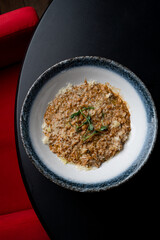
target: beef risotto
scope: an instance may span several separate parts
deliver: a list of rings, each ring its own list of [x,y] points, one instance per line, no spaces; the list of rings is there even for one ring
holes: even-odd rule
[[[50,150],[67,163],[72,163],[89,168],[96,167],[100,167],[102,163],[106,161],[123,149],[124,144],[128,138],[131,130],[130,121],[130,114],[125,101],[120,97],[119,93],[115,93],[110,85],[93,82],[87,82],[85,79],[84,84],[73,86],[70,83],[67,88],[61,89],[54,99],[49,103],[45,113],[42,128],[44,134],[43,143],[49,146]]]

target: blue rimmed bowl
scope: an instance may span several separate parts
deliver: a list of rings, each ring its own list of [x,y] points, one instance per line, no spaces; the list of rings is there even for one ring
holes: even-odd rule
[[[142,167],[149,157],[155,143],[157,131],[157,121],[156,110],[150,93],[140,79],[132,72],[125,67],[111,60],[99,57],[86,56],[65,60],[51,67],[42,74],[34,83],[29,90],[26,96],[22,107],[20,119],[20,125],[21,135],[25,150],[33,163],[42,174],[55,183],[69,189],[82,192],[106,190],[122,183],[134,175]],[[65,164],[54,154],[50,151],[48,146],[43,144],[42,139],[43,136],[41,128],[45,111],[49,102],[54,98],[58,91],[69,83],[77,85],[84,82],[85,77],[88,81],[93,80],[102,83],[108,82],[113,86],[118,89],[123,99],[127,102],[131,116],[131,131],[130,136],[122,151],[114,157],[102,164],[100,168],[87,171],[79,168],[72,164]]]

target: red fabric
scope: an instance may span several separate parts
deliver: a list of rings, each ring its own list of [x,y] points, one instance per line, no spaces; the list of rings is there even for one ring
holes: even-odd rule
[[[35,213],[34,214],[34,210],[24,210],[26,211],[22,211],[10,214],[0,216],[0,239],[3,240],[49,240],[49,238],[41,225]]]
[[[24,187],[20,173],[18,163],[15,144],[14,129],[14,111],[15,99],[17,83],[21,67],[21,64],[13,64],[23,58],[25,52],[38,20],[35,10],[31,7],[25,7],[0,16],[0,68],[3,67],[0,71],[0,145],[0,215],[0,236],[0,240],[29,240],[27,239],[36,240],[48,240],[49,238],[40,223],[33,209],[31,209],[31,205]],[[4,66],[8,66],[12,62],[12,66],[3,68]]]
[[[31,208],[31,204],[30,203],[23,184],[19,169],[17,157],[15,144],[14,129],[14,110],[16,90],[18,78],[21,66],[19,65],[16,65],[0,70],[0,113],[1,111],[0,118],[0,214],[8,213],[20,210],[22,209]]]
[[[34,30],[38,22],[38,17],[36,11],[31,7],[25,7],[0,15],[0,67],[3,67],[23,59],[25,53],[29,42],[33,33]]]

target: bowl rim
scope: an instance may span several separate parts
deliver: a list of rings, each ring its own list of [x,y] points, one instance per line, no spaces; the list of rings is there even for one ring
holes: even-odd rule
[[[20,115],[20,133],[23,145],[27,154],[36,168],[47,178],[53,182],[65,188],[76,191],[83,192],[97,192],[102,190],[106,190],[117,186],[126,181],[136,174],[142,167],[147,161],[154,147],[156,140],[158,129],[158,121],[156,108],[154,102],[150,93],[147,88],[144,84],[132,71],[115,61],[103,57],[95,56],[77,56],[79,57],[70,58],[59,62],[55,64],[42,73],[35,81],[30,88],[27,93],[23,102]],[[112,179],[98,183],[79,183],[73,182],[62,177],[58,175],[52,171],[40,160],[38,156],[34,150],[29,134],[29,117],[31,108],[35,98],[41,88],[52,78],[53,78],[62,71],[70,69],[74,67],[79,67],[82,66],[94,66],[104,68],[115,72],[120,75],[132,84],[132,85],[136,90],[140,89],[139,96],[146,101],[144,105],[147,113],[147,103],[150,108],[150,114],[147,114],[147,118],[152,116],[152,121],[153,127],[148,131],[148,127],[146,136],[145,141],[146,142],[148,134],[151,138],[149,144],[147,148],[142,147],[141,152],[138,156],[136,160],[123,172],[117,176]],[[145,150],[142,152],[143,148]]]

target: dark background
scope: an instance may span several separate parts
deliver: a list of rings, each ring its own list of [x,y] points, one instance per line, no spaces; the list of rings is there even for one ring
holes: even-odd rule
[[[109,58],[119,62],[133,71],[145,84],[151,93],[158,111],[159,109],[160,72],[159,49],[159,42],[160,22],[159,18],[160,6],[159,1],[153,0],[129,0],[54,0],[39,25],[33,38],[26,57],[21,74],[17,96],[16,120],[17,146],[20,168],[26,188],[34,208],[41,221],[51,238],[59,240],[64,239],[64,240],[81,239],[85,240],[94,239],[108,239],[109,235],[113,238],[118,237],[124,238],[141,237],[151,234],[153,240],[157,237],[158,231],[156,227],[159,205],[159,140],[157,140],[155,147],[148,161],[138,173],[128,181],[117,187],[104,192],[96,193],[79,193],[66,190],[49,181],[38,172],[28,158],[24,150],[19,133],[19,115],[24,98],[29,88],[38,76],[45,70],[52,65],[60,61],[71,57],[85,55],[94,55]]]

